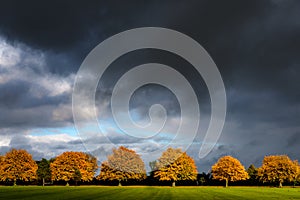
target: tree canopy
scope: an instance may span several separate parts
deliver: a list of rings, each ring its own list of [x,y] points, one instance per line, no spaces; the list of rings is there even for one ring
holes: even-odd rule
[[[220,180],[225,180],[226,184],[225,186],[227,187],[229,181],[233,182],[235,181],[244,180],[248,179],[248,174],[245,170],[244,166],[241,164],[239,160],[230,156],[223,156],[225,157],[221,157],[212,167],[212,169],[213,179]]]
[[[300,185],[300,166],[297,160],[292,160],[286,155],[273,155],[264,157],[261,167],[257,168],[252,164],[249,167],[246,172],[244,167],[239,160],[230,156],[221,157],[211,168],[211,173],[205,174],[206,173],[198,174],[195,162],[188,154],[180,149],[170,148],[163,152],[160,158],[148,163],[151,169],[150,178],[146,180],[150,185],[159,183],[157,181],[170,181],[174,187],[177,181],[185,181],[180,183],[189,185],[189,181],[193,181],[198,180],[201,185],[205,185],[216,184],[211,179],[225,181],[227,187],[229,182],[248,180],[241,184],[256,185],[262,182],[275,183],[282,187],[282,183],[294,185]],[[44,185],[45,181],[66,181],[68,186],[70,180],[74,183],[81,181],[92,181],[98,168],[96,157],[83,152],[65,152],[55,158],[48,160],[44,158],[40,161],[34,161],[29,153],[25,150],[12,149],[4,155],[0,155],[0,181],[7,181],[14,184],[29,181],[42,180]],[[99,180],[119,181],[119,185],[124,181],[130,180],[134,182],[142,180],[146,178],[146,172],[144,163],[140,156],[133,150],[121,146],[113,150],[112,154],[108,156],[106,161],[102,162],[100,173],[96,178]]]
[[[113,154],[109,155],[106,161],[104,161],[101,165],[101,170],[99,176],[97,176],[97,179],[104,180],[117,180],[119,181],[119,185],[121,185],[121,181],[127,180],[130,179],[138,180],[142,180],[146,178],[146,172],[144,163],[140,156],[133,150],[131,150],[122,146],[117,149],[113,149]]]
[[[38,166],[37,175],[39,180],[42,180],[43,187],[45,185],[45,181],[50,181],[51,179],[51,178],[50,161],[46,160],[48,159],[42,158],[42,160],[38,162]]]
[[[247,172],[249,176],[249,181],[252,185],[257,184],[258,179],[257,176],[258,169],[252,164],[248,167]]]
[[[80,170],[76,168],[74,174],[73,173],[73,178],[76,184],[76,187],[79,180],[80,181],[82,177]]]
[[[81,180],[84,181],[91,181],[93,178],[98,167],[96,158],[88,154],[81,152],[64,152],[64,153],[58,156],[50,165],[51,173],[52,177],[51,175],[52,180],[62,180],[67,182],[71,180],[78,181],[77,175],[79,174],[76,170],[79,170],[81,175]],[[74,180],[74,177],[76,177],[76,180]],[[76,176],[75,174],[76,172],[77,174]]]
[[[38,168],[37,164],[36,163],[32,158],[31,154],[30,154],[25,150],[19,149],[21,150],[13,149],[12,150],[6,153],[1,159],[0,173],[0,177],[2,181],[8,180],[13,180],[15,185],[17,180],[30,181],[35,180],[37,177],[36,173]]]
[[[197,178],[197,168],[193,159],[180,149],[169,148],[164,152],[163,152],[161,156],[156,163],[156,169],[157,169],[154,173],[154,178],[156,178],[160,180],[161,181],[172,181],[172,185],[175,186],[175,182],[181,180],[196,180]]]
[[[293,161],[286,155],[269,155],[271,156],[266,156],[264,157],[262,166],[258,169],[258,175],[263,182],[275,182],[279,184],[279,187],[282,187],[282,185],[285,181],[289,181],[290,182],[296,180],[299,173],[299,165],[297,161]]]

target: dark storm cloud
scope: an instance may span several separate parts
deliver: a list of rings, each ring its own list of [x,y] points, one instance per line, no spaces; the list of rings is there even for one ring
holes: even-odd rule
[[[198,40],[210,52],[214,50],[209,48],[220,48],[211,46],[219,37],[223,41],[233,41],[232,35],[252,16],[260,15],[266,8],[265,6],[266,2],[259,1],[243,2],[235,0],[233,1],[189,1],[189,3],[181,2],[167,1],[164,3],[157,1],[150,2],[130,1],[125,3],[113,1],[109,3],[108,2],[94,1],[85,2],[81,1],[53,1],[49,2],[31,1],[22,2],[18,1],[9,1],[2,3],[0,10],[0,31],[11,41],[18,42],[23,42],[35,48],[39,48],[50,51],[54,53],[60,53],[64,54],[76,61],[73,66],[69,66],[72,70],[77,69],[79,64],[87,53],[96,45],[108,37],[119,32],[132,28],[144,26],[160,26],[172,28],[176,30],[184,32]],[[229,51],[224,51],[220,57],[222,64],[227,59]],[[57,71],[63,71],[67,69],[60,69],[56,66],[51,66],[52,70]]]
[[[222,155],[231,154],[239,158],[247,165],[252,162],[258,165],[264,154],[277,153],[286,153],[298,159],[300,131],[300,84],[299,80],[300,68],[300,22],[300,2],[295,0],[255,0],[251,1],[229,0],[227,1],[154,1],[150,2],[130,1],[125,2],[77,1],[10,1],[2,2],[0,8],[0,35],[11,45],[29,53],[21,57],[27,57],[31,54],[39,58],[39,54],[29,50],[35,49],[44,55],[44,67],[39,73],[40,66],[31,64],[33,70],[27,70],[25,81],[18,76],[12,77],[11,81],[0,83],[0,106],[1,110],[0,127],[35,127],[62,126],[72,121],[70,111],[71,92],[51,93],[48,86],[50,82],[39,88],[39,82],[27,81],[36,79],[40,73],[43,80],[49,77],[52,82],[67,78],[69,85],[73,81],[69,74],[75,74],[84,58],[95,46],[108,37],[128,29],[146,26],[161,26],[183,32],[198,41],[209,53],[219,68],[226,87],[228,106],[227,121],[218,145],[208,157],[202,160],[197,160],[200,168],[205,170]],[[194,87],[201,102],[200,107],[205,114],[209,114],[209,99],[205,85],[188,64],[166,53],[144,51],[131,53],[122,57],[113,64],[111,70],[106,73],[107,77],[100,84],[98,94],[102,100],[111,96],[111,89],[118,77],[135,65],[151,61],[170,65],[179,70],[194,83]],[[155,95],[149,96],[153,89],[145,87],[132,98],[132,108],[139,108],[142,115],[147,114],[147,106],[154,102],[162,102],[173,116],[177,116],[180,109],[171,109],[179,105],[164,89],[155,88]],[[111,140],[127,144],[138,142],[129,138],[117,137]],[[191,146],[190,153],[196,157],[198,148]],[[13,138],[11,146],[18,146],[19,138]],[[71,140],[66,146],[77,145],[79,140]],[[63,147],[64,144],[57,144],[57,148]],[[24,139],[23,144],[31,142]],[[200,141],[203,136],[195,139]],[[63,117],[62,113],[69,113]],[[5,135],[3,129],[0,134]],[[57,91],[61,87],[56,86]]]
[[[43,96],[39,98],[35,98],[30,92],[30,88],[32,88],[32,84],[29,83],[25,81],[21,81],[15,80],[14,81],[5,83],[0,85],[0,107],[5,107],[10,109],[27,108],[37,107],[43,105],[56,105],[60,103],[66,103],[70,101],[70,97],[69,94],[63,94],[56,96]]]

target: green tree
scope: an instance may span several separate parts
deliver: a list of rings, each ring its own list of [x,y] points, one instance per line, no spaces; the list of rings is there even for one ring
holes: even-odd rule
[[[97,179],[102,180],[115,180],[119,181],[119,186],[121,186],[121,182],[124,181],[131,179],[134,180],[142,180],[146,178],[146,172],[144,163],[138,154],[134,151],[133,151],[122,146],[117,149],[113,149],[113,154],[108,156],[107,160],[105,161],[101,164],[101,170],[99,176],[97,176]]]
[[[202,187],[205,183],[206,182],[205,177],[203,177],[203,176],[199,178],[199,182]]]
[[[241,164],[239,160],[230,156],[225,156],[221,158],[212,166],[212,169],[213,179],[220,180],[225,180],[225,187],[229,187],[228,186],[229,181],[235,182],[234,181],[244,180],[248,179],[248,174],[245,170],[244,166]]]
[[[75,182],[76,187],[78,184],[78,180],[79,182],[82,178],[82,176],[80,170],[76,168],[74,172],[73,179]]]
[[[249,180],[251,184],[257,184],[258,178],[258,169],[252,164],[248,167],[247,172],[249,176]]]
[[[197,168],[193,159],[180,149],[169,148],[164,152],[163,152],[161,156],[158,160],[156,164],[156,169],[157,169],[154,173],[154,178],[156,178],[161,181],[172,181],[172,184],[173,188],[176,184],[176,181],[185,180],[196,180],[197,178]]]
[[[37,175],[39,180],[42,180],[42,184],[43,186],[45,185],[45,181],[50,181],[51,179],[51,178],[50,161],[46,160],[48,159],[42,158],[42,160],[38,162],[38,166]]]
[[[2,181],[4,181],[8,179],[14,181],[14,185],[16,185],[16,181],[18,180],[29,181],[36,180],[37,177],[36,174],[38,167],[36,163],[32,158],[31,154],[30,154],[25,150],[19,149],[21,150],[13,149],[11,151],[7,152],[2,160],[1,169],[1,174],[0,176]]]
[[[152,172],[156,170],[157,161],[156,160],[154,161],[149,162],[149,165]]]
[[[280,188],[284,182],[290,182],[295,181],[299,172],[298,173],[299,167],[299,165],[297,161],[293,161],[286,155],[273,155],[269,156],[265,156],[263,162],[262,166],[258,169],[258,175],[263,182],[278,183]]]
[[[211,174],[209,173],[202,172],[202,173],[197,175],[197,185],[208,185],[210,181],[211,177]]]
[[[151,169],[150,174],[150,178],[153,179],[154,178],[154,174],[156,170],[157,161],[155,159],[154,161],[150,161],[149,163],[150,171]]]

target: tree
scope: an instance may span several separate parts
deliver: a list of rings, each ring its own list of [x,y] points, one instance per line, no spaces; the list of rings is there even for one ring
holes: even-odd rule
[[[51,175],[51,179],[54,180],[62,180],[67,182],[67,185],[70,180],[74,180],[74,174],[77,168],[80,172],[82,181],[91,181],[93,178],[98,167],[96,158],[90,155],[83,152],[64,152],[64,153],[60,155],[55,159],[53,163],[50,164]]]
[[[48,159],[42,158],[42,160],[38,162],[38,166],[37,175],[39,180],[42,180],[43,187],[45,184],[45,180],[47,181],[51,180],[51,174],[50,165],[50,161],[46,160]]]
[[[156,170],[157,161],[155,159],[154,161],[150,161],[149,164],[150,168],[152,172]]]
[[[161,157],[158,160],[156,164],[156,169],[157,169],[154,173],[154,178],[156,178],[160,180],[161,181],[172,181],[172,186],[175,186],[176,182],[176,181],[183,180],[196,180],[197,178],[197,168],[193,159],[184,152],[181,151],[181,149],[168,148],[165,152],[163,152]]]
[[[155,159],[154,161],[150,161],[149,163],[150,171],[151,169],[150,174],[150,178],[153,179],[154,179],[154,174],[156,170],[157,161]]]
[[[211,179],[211,174],[209,173],[202,172],[202,173],[197,175],[197,182],[198,180],[197,185],[201,184],[199,185],[208,185]]]
[[[119,186],[121,186],[121,182],[124,181],[131,179],[132,180],[142,180],[146,178],[146,172],[144,163],[138,154],[133,150],[128,149],[122,146],[117,149],[113,149],[113,154],[108,156],[107,160],[102,163],[101,166],[101,170],[99,176],[97,176],[97,179],[102,180],[115,180],[119,181]]]
[[[258,169],[258,175],[263,182],[279,183],[279,187],[282,187],[282,185],[285,181],[289,181],[289,182],[293,181],[297,178],[299,166],[297,161],[293,161],[286,155],[273,155],[269,156],[264,157],[262,166]]]
[[[2,180],[3,174],[3,166],[4,156],[0,155],[0,180]]]
[[[298,161],[295,160],[294,162],[297,167],[297,174],[293,182],[294,182],[294,186],[295,188],[296,184],[300,182],[300,166],[298,162]]]
[[[257,183],[257,177],[258,169],[252,164],[248,167],[247,172],[249,176],[249,180],[251,184],[253,184]]]
[[[7,152],[3,158],[2,159],[1,170],[1,174],[0,176],[2,181],[4,181],[8,179],[13,181],[15,186],[17,180],[30,181],[37,179],[36,172],[38,168],[38,167],[34,160],[33,160],[31,155],[25,150],[19,149],[21,150],[13,149],[11,151]]]
[[[248,179],[248,174],[245,170],[244,166],[241,164],[239,160],[230,156],[225,156],[221,158],[212,166],[212,170],[213,178],[214,179],[222,181],[225,180],[225,187],[229,187],[228,186],[229,181],[235,182],[234,181],[244,180]]]
[[[202,187],[205,183],[206,182],[205,177],[201,176],[199,179],[199,182]]]
[[[76,168],[74,172],[73,178],[75,182],[76,187],[79,180],[80,181],[82,177],[80,170]]]

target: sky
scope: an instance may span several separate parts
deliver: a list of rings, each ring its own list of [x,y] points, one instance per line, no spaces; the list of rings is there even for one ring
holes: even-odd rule
[[[125,134],[117,127],[111,112],[111,99],[114,86],[121,76],[136,66],[146,63],[160,63],[173,67],[188,79],[194,90],[199,101],[201,115],[199,131],[186,152],[195,159],[199,172],[208,172],[210,168],[221,156],[231,155],[239,159],[246,168],[252,163],[259,167],[264,155],[279,154],[286,154],[293,159],[300,159],[300,40],[300,2],[296,0],[258,0],[240,1],[236,0],[218,1],[214,0],[188,1],[104,1],[11,1],[1,1],[0,15],[0,155],[13,148],[22,148],[31,153],[36,160],[54,157],[65,151],[88,151],[97,156],[101,162],[111,153],[111,146],[106,143],[107,139],[117,146],[123,145],[134,150],[138,153],[149,153],[171,143],[181,118],[180,103],[189,104],[189,97],[179,103],[174,94],[168,88],[154,84],[149,84],[137,89],[130,99],[130,115],[136,123],[145,124],[149,123],[148,109],[154,104],[161,104],[166,110],[167,120],[163,131],[154,137],[142,138],[133,137]],[[96,112],[102,133],[91,127],[86,131],[90,134],[84,135],[77,132],[72,111],[72,94],[77,72],[86,56],[99,44],[108,38],[123,31],[142,27],[162,27],[178,31],[194,39],[207,51],[217,66],[225,85],[227,100],[227,108],[225,124],[221,135],[211,152],[202,159],[198,155],[211,114],[211,103],[207,87],[203,79],[187,61],[171,53],[162,50],[148,49],[137,50],[121,56],[111,64],[101,79],[97,87],[95,102]],[[90,115],[92,108],[79,110],[82,116]],[[187,134],[192,130],[186,129]]]

